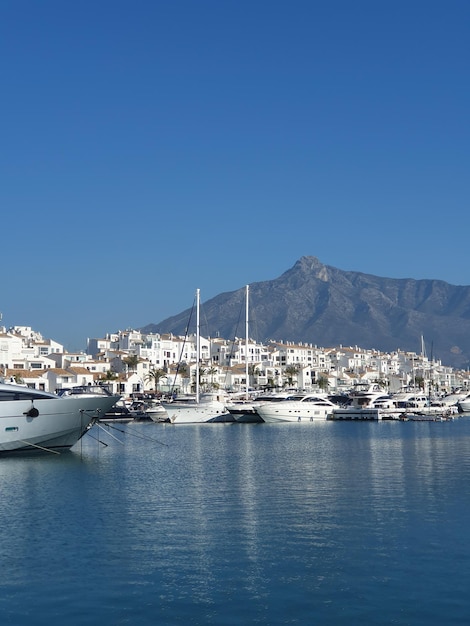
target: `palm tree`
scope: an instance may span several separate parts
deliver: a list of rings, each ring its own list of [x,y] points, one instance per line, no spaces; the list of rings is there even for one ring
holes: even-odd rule
[[[184,363],[180,363],[177,367],[177,373],[181,378],[183,382],[183,388],[185,392],[187,391],[188,381],[189,380],[188,375],[188,368],[187,364],[183,362]],[[175,384],[176,382],[176,375],[175,377]]]
[[[295,376],[297,375],[299,371],[299,367],[296,365],[293,364],[286,366],[285,370],[284,370],[287,376],[287,382],[289,386],[292,386],[294,377]]]
[[[424,391],[424,377],[419,375],[418,374],[415,378],[415,383],[418,387],[419,389],[423,389]]]
[[[253,378],[253,386],[255,386],[255,384],[254,380],[259,374],[259,369],[256,365],[252,364],[251,363],[248,367],[249,380],[247,381],[250,388],[251,384],[251,378]]]
[[[201,367],[199,369],[199,388],[201,389],[203,385],[202,384],[202,380],[203,376],[205,376],[207,372],[207,370]],[[196,375],[194,375],[194,381],[191,387],[191,390],[195,392],[196,390]]]
[[[136,355],[132,354],[122,359],[124,363],[128,366],[129,370],[133,371],[135,372],[138,364],[141,360],[138,355]]]
[[[327,377],[323,376],[320,376],[318,379],[317,383],[319,388],[324,391],[324,390],[328,389],[329,385],[329,383]]]
[[[373,381],[377,384],[378,384],[381,389],[389,387],[388,386],[388,380],[383,378],[378,378]]]
[[[112,370],[107,370],[105,374],[100,376],[98,382],[100,385],[104,383],[105,388],[111,391],[114,389],[114,382],[119,380],[118,374]],[[119,382],[117,382],[116,387],[116,393],[119,393]]]
[[[116,380],[118,376],[117,376],[116,372],[115,372],[111,370],[107,370],[103,380],[110,381]]]
[[[183,364],[178,365],[178,366],[177,370],[182,379],[187,378],[188,370],[187,366],[185,363],[181,363]]]
[[[154,368],[147,373],[145,377],[146,380],[153,383],[155,392],[158,392],[158,389],[159,383],[161,379],[166,377],[167,376],[166,372],[162,369],[161,368],[157,369]]]
[[[214,382],[213,378],[215,374],[217,374],[218,369],[212,366],[207,370],[207,374],[211,376],[211,386],[214,387]]]

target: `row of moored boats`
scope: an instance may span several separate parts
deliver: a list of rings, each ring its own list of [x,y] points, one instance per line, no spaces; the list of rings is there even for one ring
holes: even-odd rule
[[[464,393],[454,394],[431,400],[428,396],[418,391],[412,391],[393,394],[384,393],[378,384],[356,385],[350,393],[342,395],[334,395],[323,393],[312,393],[292,392],[274,393],[242,398],[235,400],[212,394],[202,394],[198,401],[189,398],[172,402],[161,402],[173,424],[182,423],[221,422],[227,421],[276,423],[281,422],[314,422],[320,420],[425,420],[440,421],[451,419],[460,413],[470,412],[470,396]]]
[[[55,452],[72,447],[96,422],[151,420],[155,422],[169,422],[176,424],[215,422],[292,422],[311,423],[321,420],[424,420],[441,421],[451,419],[460,413],[470,413],[470,395],[454,394],[431,401],[424,394],[413,392],[392,395],[383,393],[377,385],[357,387],[349,394],[337,396],[319,393],[299,393],[293,392],[275,393],[235,399],[218,394],[203,394],[199,397],[182,397],[166,401],[148,401],[128,406],[122,403],[122,398],[100,386],[75,387],[58,394],[32,389],[25,386],[0,382],[0,453],[37,450]]]

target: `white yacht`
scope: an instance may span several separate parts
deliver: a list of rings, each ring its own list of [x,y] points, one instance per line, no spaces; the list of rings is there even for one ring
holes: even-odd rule
[[[120,396],[112,395],[102,387],[82,387],[64,391],[62,396],[14,384],[6,384],[2,382],[0,386],[0,453],[40,450],[50,452],[56,452],[61,449],[69,449],[81,438],[93,421],[102,417],[118,400]]]
[[[338,405],[330,401],[326,396],[319,394],[298,394],[289,396],[278,402],[272,402],[261,403],[256,407],[256,411],[263,421],[268,423],[287,422],[302,422],[307,423],[326,419]]]
[[[461,390],[457,390],[450,393],[441,397],[440,400],[444,406],[452,407],[458,410],[458,403],[466,398],[468,394],[468,391]]]
[[[236,422],[243,423],[254,423],[263,422],[263,420],[256,410],[262,404],[270,402],[277,402],[284,401],[288,396],[292,396],[292,391],[288,392],[265,393],[250,399],[243,399],[233,400],[226,405],[227,410],[233,417]]]
[[[393,399],[396,404],[398,408],[407,409],[420,409],[425,407],[429,405],[429,396],[421,391],[411,391],[405,392],[404,391],[393,394]]]
[[[470,395],[465,396],[467,397],[461,399],[457,402],[458,412],[461,413],[470,413]]]
[[[446,416],[458,413],[456,402],[455,395],[433,399],[428,395],[421,391],[412,391],[410,392],[400,392],[392,396],[393,400],[397,407],[401,412],[400,418],[404,419],[405,416],[414,414],[419,415],[425,415]]]
[[[199,394],[197,398],[178,402],[178,400],[165,402],[161,403],[167,414],[170,422],[173,424],[181,424],[200,423],[231,420],[224,400],[224,396],[219,393],[214,393],[209,392]]]
[[[151,421],[160,423],[169,421],[166,411],[159,400],[155,399],[146,399],[144,400],[134,400],[129,407],[129,413],[135,421]]]
[[[393,397],[383,391],[379,385],[374,383],[370,384],[364,384],[362,383],[355,386],[350,395],[350,405],[338,407],[333,410],[329,419],[338,420],[369,420],[392,419],[398,419],[405,409],[399,409]]]

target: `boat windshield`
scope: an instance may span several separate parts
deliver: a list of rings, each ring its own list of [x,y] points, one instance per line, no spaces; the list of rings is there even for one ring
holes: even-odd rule
[[[21,389],[9,385],[5,385],[5,387],[11,387],[13,388],[4,388],[0,389],[0,401],[12,401],[27,400],[29,401],[57,397],[52,394],[31,389]]]
[[[301,400],[305,398],[305,395],[303,394],[299,395],[293,395],[287,396],[282,400],[287,401],[297,401]]]
[[[62,396],[89,395],[110,396],[113,394],[105,387],[98,385],[86,385],[84,386],[79,386],[68,388],[58,390],[57,395]]]
[[[302,401],[306,403],[310,402],[323,406],[329,406],[332,404],[331,403],[328,399],[315,396],[308,396]]]

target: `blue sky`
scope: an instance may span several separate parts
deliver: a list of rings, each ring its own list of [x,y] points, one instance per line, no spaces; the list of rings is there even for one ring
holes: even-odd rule
[[[2,273],[0,303],[4,326],[27,325],[73,350],[85,348],[87,338],[158,322],[191,306],[198,287],[203,301],[251,283],[277,278],[305,254],[338,268],[389,277],[433,278],[469,286],[470,108],[470,3],[466,0],[316,0],[83,0],[77,3],[60,0],[0,0],[1,116],[0,184]]]

